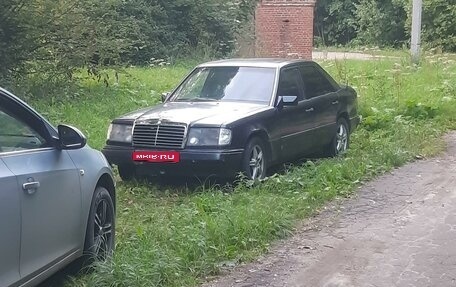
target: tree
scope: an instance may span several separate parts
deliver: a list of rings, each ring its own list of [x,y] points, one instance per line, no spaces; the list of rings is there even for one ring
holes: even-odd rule
[[[430,47],[438,47],[445,51],[456,52],[456,0],[428,0],[423,2],[423,42]]]
[[[366,45],[389,46],[395,47],[400,46],[406,41],[405,26],[407,15],[403,2],[400,0],[360,0],[358,4],[356,4],[356,21],[358,26],[358,30],[356,42]]]
[[[4,78],[10,76],[20,77],[29,74],[39,74],[46,78],[57,80],[61,78],[71,78],[75,70],[90,64],[117,64],[121,62],[121,56],[130,53],[139,38],[138,23],[127,16],[118,12],[125,2],[121,0],[102,1],[82,0],[71,1],[67,0],[9,0],[7,9],[3,10],[0,17],[0,38],[5,45],[0,46],[1,52],[1,66],[0,75]]]
[[[409,43],[411,20],[411,1],[406,0],[320,0],[317,2],[315,26],[316,41],[325,45],[344,45],[353,43],[359,45],[370,45],[396,47]],[[423,45],[429,47],[438,47],[445,51],[456,52],[456,0],[425,0],[423,10]]]
[[[29,52],[32,48],[32,45],[27,42],[27,28],[21,25],[24,20],[24,16],[21,12],[23,8],[26,4],[26,0],[4,0],[2,10],[0,10],[0,76],[7,76],[14,70],[26,59]]]
[[[351,42],[356,37],[358,28],[355,17],[356,7],[357,1],[349,0],[339,0],[335,1],[331,0],[317,0],[315,23],[315,32],[319,40],[324,46],[339,45],[345,45]]]

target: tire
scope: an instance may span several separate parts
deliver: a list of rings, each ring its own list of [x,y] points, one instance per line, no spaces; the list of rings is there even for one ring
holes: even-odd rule
[[[329,146],[328,151],[329,156],[334,157],[344,154],[348,149],[349,147],[349,141],[350,137],[349,126],[345,118],[339,118],[337,122],[337,128],[334,135],[332,140]]]
[[[93,196],[88,219],[86,233],[84,248],[84,265],[89,265],[95,261],[104,261],[111,257],[115,247],[115,210],[112,198],[108,191],[103,187],[97,187]]]
[[[268,156],[264,142],[259,138],[255,137],[250,140],[246,146],[243,157],[242,164],[243,172],[246,177],[251,180],[257,180],[264,179],[267,174],[267,168]]]
[[[135,165],[118,165],[119,176],[121,177],[122,181],[130,181],[134,179],[136,175]]]

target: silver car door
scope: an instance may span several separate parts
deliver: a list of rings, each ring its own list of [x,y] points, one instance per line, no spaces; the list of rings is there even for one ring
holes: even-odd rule
[[[16,176],[20,191],[21,211],[21,236],[20,269],[21,277],[24,278],[65,258],[80,250],[83,236],[82,224],[81,195],[79,172],[76,168],[67,151],[58,150],[46,141],[47,136],[39,133],[31,127],[30,118],[25,116],[28,111],[17,106],[14,111],[0,107],[0,112],[3,112],[5,124],[8,130],[1,139],[4,143],[2,159],[11,172]]]
[[[0,286],[9,286],[20,279],[19,268],[20,242],[20,201],[16,177],[12,173],[3,162],[1,158],[1,148],[0,150]]]

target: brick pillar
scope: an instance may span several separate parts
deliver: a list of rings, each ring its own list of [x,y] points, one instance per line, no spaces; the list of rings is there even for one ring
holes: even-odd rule
[[[313,46],[314,9],[316,0],[262,0],[258,5],[255,15],[255,23],[256,45],[255,49],[257,57],[271,57],[311,59]]]

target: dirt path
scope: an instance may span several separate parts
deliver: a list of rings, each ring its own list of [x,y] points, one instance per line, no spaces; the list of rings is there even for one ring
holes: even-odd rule
[[[216,287],[243,286],[367,286],[456,286],[456,132],[446,136],[448,151],[438,158],[416,162],[398,169],[373,181],[359,189],[357,196],[327,210],[300,228],[292,238],[278,243],[269,254],[251,264],[239,267],[228,275],[206,285]]]

